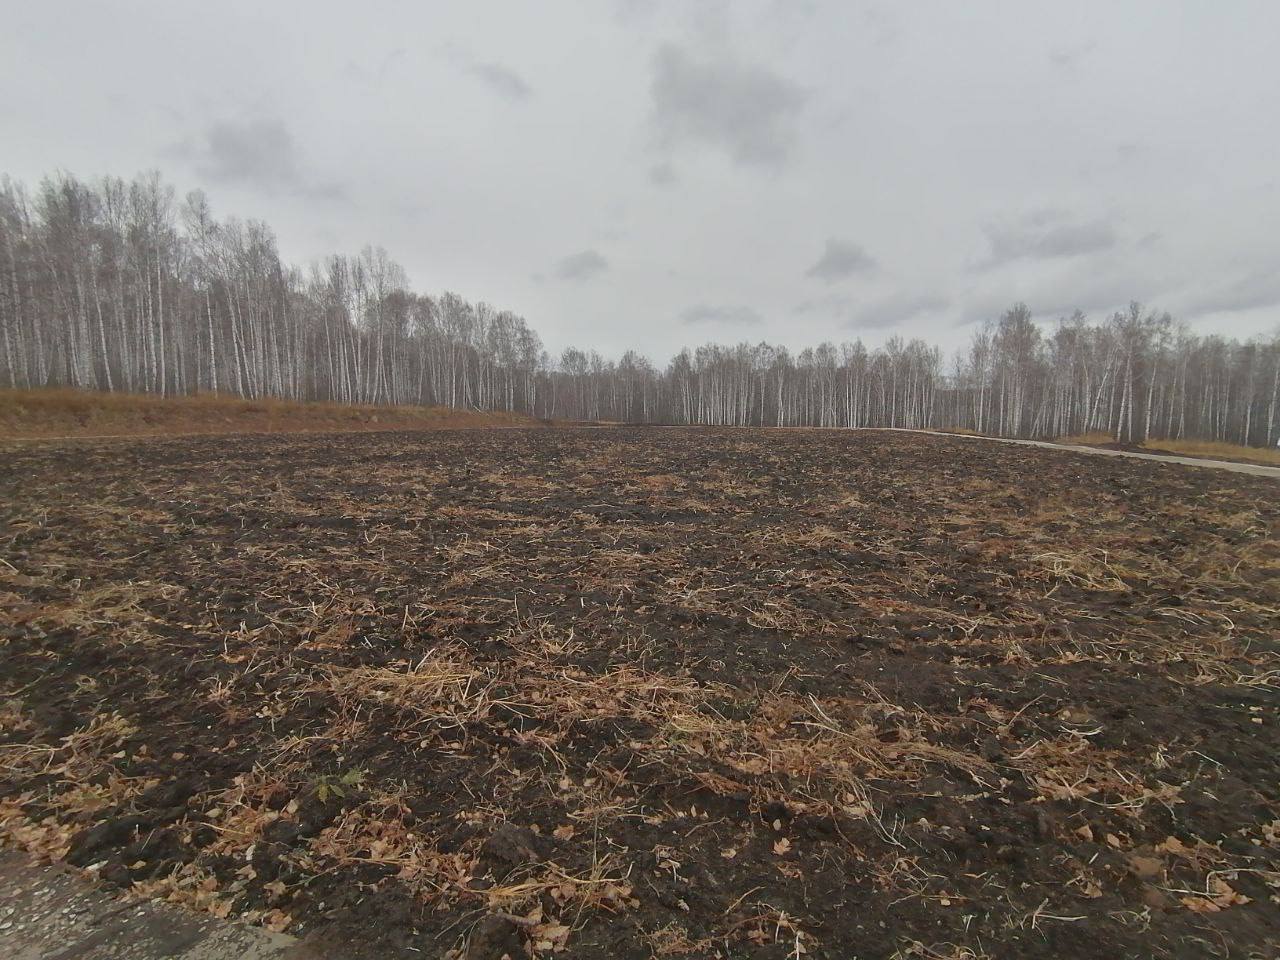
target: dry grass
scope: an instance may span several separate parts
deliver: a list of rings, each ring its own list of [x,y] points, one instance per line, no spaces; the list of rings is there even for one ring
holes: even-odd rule
[[[1156,439],[1143,443],[1144,447],[1172,452],[1180,455],[1247,462],[1252,462],[1280,466],[1280,449],[1248,447],[1236,444],[1201,441]]]
[[[149,395],[89,392],[66,389],[0,391],[0,438],[39,438],[95,436],[314,432],[533,426],[538,421],[516,414],[459,410],[443,407],[347,405],[328,403],[309,403],[272,399],[251,400],[212,394],[167,398]]]

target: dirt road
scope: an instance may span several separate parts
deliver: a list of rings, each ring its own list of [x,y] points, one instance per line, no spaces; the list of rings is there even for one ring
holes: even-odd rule
[[[962,434],[955,434],[939,431],[898,428],[865,428],[895,432],[917,433],[968,440],[987,441],[1106,456],[1121,457],[1216,469],[1251,475],[1280,478],[1280,468],[1257,464],[1160,454],[1115,450],[1090,446],[1024,439],[1000,438]]]

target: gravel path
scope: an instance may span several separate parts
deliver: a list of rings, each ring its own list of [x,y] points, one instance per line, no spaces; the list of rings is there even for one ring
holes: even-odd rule
[[[0,851],[0,956],[8,960],[268,960],[318,960],[318,955],[291,937],[192,912],[161,902],[131,902],[101,887],[76,870],[60,865],[39,865],[12,851]]]

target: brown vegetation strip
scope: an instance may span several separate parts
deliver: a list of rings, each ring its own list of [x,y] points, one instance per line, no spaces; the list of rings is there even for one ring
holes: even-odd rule
[[[524,415],[502,412],[460,410],[443,407],[383,406],[310,403],[267,399],[253,400],[213,395],[162,398],[157,396],[63,390],[0,390],[0,440],[118,439],[135,436],[181,436],[262,433],[331,432],[537,426],[540,422]]]

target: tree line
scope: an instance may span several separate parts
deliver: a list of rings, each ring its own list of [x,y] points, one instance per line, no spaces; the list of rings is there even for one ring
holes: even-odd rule
[[[154,172],[134,179],[105,178],[91,183],[63,174],[47,177],[33,190],[7,178],[0,182],[0,386],[23,388],[53,386],[177,395],[199,392],[349,403],[444,405],[520,412],[543,418],[708,425],[950,428],[1008,437],[1048,437],[1101,431],[1125,443],[1154,438],[1199,439],[1271,447],[1280,441],[1280,334],[1248,342],[1193,332],[1169,315],[1137,304],[1096,323],[1078,312],[1045,331],[1021,302],[980,327],[970,346],[945,363],[938,347],[897,337],[870,351],[859,341],[793,351],[767,343],[711,344],[679,352],[663,369],[632,350],[615,361],[572,347],[553,358],[522,316],[448,292],[434,296],[411,291],[404,271],[379,246],[330,257],[302,269],[282,261],[272,230],[259,220],[217,219],[199,190],[180,199]]]

